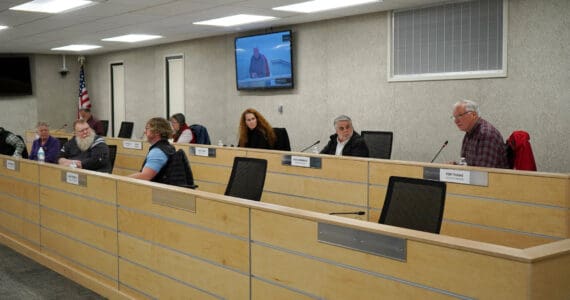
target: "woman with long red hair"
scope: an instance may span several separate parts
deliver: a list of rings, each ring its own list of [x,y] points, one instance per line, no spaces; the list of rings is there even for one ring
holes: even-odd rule
[[[270,149],[274,148],[276,140],[276,136],[272,127],[266,119],[256,110],[252,108],[247,108],[241,115],[239,126],[239,141],[238,146],[241,147],[253,148]]]

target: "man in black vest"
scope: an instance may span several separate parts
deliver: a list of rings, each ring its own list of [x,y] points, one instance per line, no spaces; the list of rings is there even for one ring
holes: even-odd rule
[[[19,158],[24,157],[22,158],[27,158],[26,146],[23,140],[19,137],[11,132],[4,129],[4,128],[0,127],[0,154],[9,155]]]

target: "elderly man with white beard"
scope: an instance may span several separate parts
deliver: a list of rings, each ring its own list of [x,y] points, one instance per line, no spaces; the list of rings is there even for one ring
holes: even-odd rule
[[[109,149],[103,137],[97,136],[94,131],[85,120],[80,119],[75,121],[73,125],[75,136],[64,145],[61,149],[58,160],[58,164],[68,166],[90,170],[101,172],[112,173],[112,166],[110,160]]]

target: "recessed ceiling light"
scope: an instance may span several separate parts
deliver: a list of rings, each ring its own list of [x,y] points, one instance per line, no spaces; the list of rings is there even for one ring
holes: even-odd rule
[[[56,51],[82,51],[100,48],[102,46],[95,45],[91,45],[80,44],[76,45],[69,45],[61,47],[56,48],[52,48],[51,50]]]
[[[137,34],[127,34],[129,35],[125,35],[102,39],[103,41],[124,42],[132,43],[137,42],[155,39],[162,38],[162,36],[158,35]]]
[[[241,14],[220,18],[202,21],[192,23],[198,25],[206,25],[227,27],[252,23],[265,21],[275,19],[277,17],[267,16],[254,15],[242,14]]]
[[[53,13],[59,13],[67,11],[74,9],[82,8],[87,6],[95,4],[95,2],[86,0],[35,0],[16,6],[10,8],[10,10],[28,11],[32,12]]]
[[[376,2],[382,2],[382,0],[314,0],[295,4],[291,5],[282,6],[273,8],[273,10],[287,11],[294,12],[307,13],[311,13],[334,9],[347,7]]]
[[[1,25],[0,26],[0,30],[7,29],[8,27],[9,26]]]

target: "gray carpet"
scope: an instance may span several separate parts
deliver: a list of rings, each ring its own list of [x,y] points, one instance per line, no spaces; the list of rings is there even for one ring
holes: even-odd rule
[[[45,267],[1,244],[0,245],[0,299],[79,299],[106,299]]]

